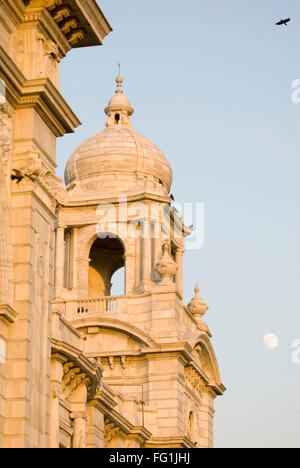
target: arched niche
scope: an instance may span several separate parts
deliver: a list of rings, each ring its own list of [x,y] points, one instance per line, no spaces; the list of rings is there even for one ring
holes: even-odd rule
[[[91,247],[89,256],[90,260],[89,268],[88,289],[88,293],[89,297],[98,297],[111,296],[112,285],[112,278],[115,273],[122,269],[125,271],[125,248],[123,243],[116,235],[105,233],[98,236],[94,241]],[[125,273],[123,276],[123,286],[119,285],[118,289],[124,294],[125,290]]]
[[[210,380],[210,384],[217,385],[221,385],[221,379],[218,365],[215,353],[213,348],[210,342],[209,338],[203,335],[195,343],[192,353],[195,361],[207,376]]]

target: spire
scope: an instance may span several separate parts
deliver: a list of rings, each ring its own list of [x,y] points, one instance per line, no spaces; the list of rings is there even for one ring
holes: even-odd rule
[[[124,96],[122,86],[124,79],[119,75],[116,79],[117,88],[114,97],[110,100],[105,112],[109,118],[106,123],[106,127],[113,127],[117,125],[124,125],[131,126],[130,118],[134,112],[134,110],[131,106],[129,100]]]
[[[122,85],[124,80],[123,77],[119,76],[116,79],[117,87],[116,94],[123,94]]]

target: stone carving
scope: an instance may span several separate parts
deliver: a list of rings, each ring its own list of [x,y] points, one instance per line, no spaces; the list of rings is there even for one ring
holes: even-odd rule
[[[64,374],[62,380],[61,390],[60,395],[61,395],[61,399],[65,400],[70,401],[71,398],[74,392],[78,387],[82,383],[86,384],[89,392],[91,385],[91,381],[89,377],[78,367],[72,362],[69,362],[64,365]]]
[[[68,193],[61,184],[62,184],[62,179],[56,176],[51,172],[47,171],[39,177],[39,181],[42,186],[57,200],[59,204],[63,204],[66,200],[68,196]]]
[[[54,10],[52,14],[54,20],[58,23],[65,19],[69,17],[71,13],[71,9],[67,6],[62,5]]]
[[[78,21],[76,18],[72,17],[67,19],[60,24],[60,28],[63,33],[66,34],[67,34],[72,30],[76,29],[78,26]]]
[[[62,179],[56,176],[49,170],[43,171],[42,166],[42,161],[39,152],[35,151],[30,151],[19,156],[20,162],[16,164],[12,171],[12,179],[17,180],[19,184],[24,178],[28,178],[34,182],[38,182],[52,197],[56,199],[59,204],[63,204],[68,196],[68,192],[64,188],[62,185]]]
[[[6,98],[0,93],[0,156],[3,167],[5,174],[6,174],[9,155],[12,149],[12,117],[7,110],[5,106]]]
[[[34,182],[39,177],[41,173],[42,163],[39,152],[34,151],[30,151],[19,156],[23,156],[15,166],[12,171],[12,180],[17,180],[19,184],[25,177],[27,177]]]
[[[44,42],[44,52],[46,55],[50,55],[55,59],[57,59],[59,51],[57,44],[50,40],[48,40]]]
[[[198,323],[198,327],[204,332],[208,332],[208,328],[206,324],[203,322],[202,317],[205,315],[209,308],[205,303],[201,297],[199,295],[200,290],[198,284],[197,284],[194,290],[195,291],[195,295],[194,297],[188,305],[187,307],[189,311],[193,314]]]
[[[171,257],[169,252],[171,247],[170,242],[169,240],[168,240],[164,242],[162,247],[163,253],[162,257],[157,264],[155,270],[160,276],[161,274],[162,279],[161,283],[170,283],[174,281],[174,276],[176,273],[178,268],[176,263],[175,262]]]
[[[83,39],[84,39],[85,35],[84,30],[82,29],[78,29],[71,31],[67,36],[67,38],[71,45],[74,46],[78,42]]]
[[[105,447],[108,447],[108,445],[112,440],[113,438],[117,436],[117,435],[120,430],[120,428],[115,425],[115,423],[110,421],[110,419],[106,418],[105,421],[104,433],[104,437]]]
[[[187,366],[185,369],[185,380],[192,388],[195,393],[196,394],[201,397],[204,389],[205,389],[205,383],[199,373],[191,366]]]

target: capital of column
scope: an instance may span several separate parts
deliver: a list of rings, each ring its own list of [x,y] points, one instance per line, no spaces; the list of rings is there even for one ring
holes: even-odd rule
[[[72,412],[70,415],[70,419],[73,420],[81,419],[87,421],[88,417],[88,416],[87,412]]]

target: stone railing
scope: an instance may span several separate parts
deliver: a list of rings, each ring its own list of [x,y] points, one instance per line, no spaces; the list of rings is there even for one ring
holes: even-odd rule
[[[114,296],[110,297],[92,298],[83,299],[69,300],[65,301],[65,317],[70,320],[75,320],[79,318],[83,318],[93,316],[99,316],[116,314],[125,312],[127,308],[127,304],[128,298],[125,296]]]

